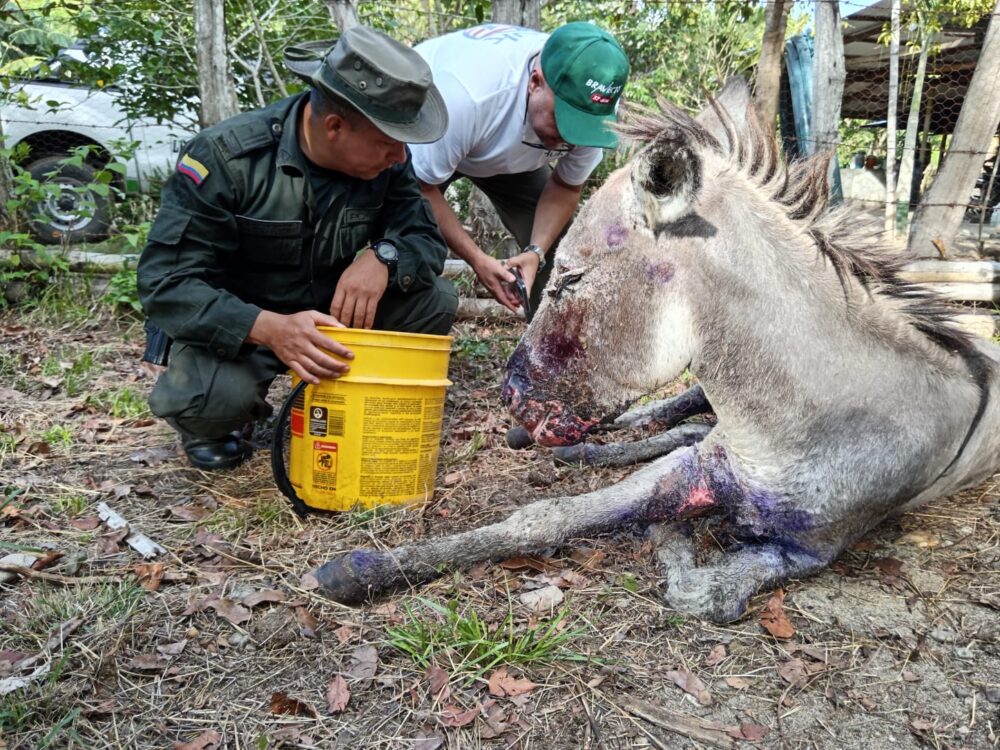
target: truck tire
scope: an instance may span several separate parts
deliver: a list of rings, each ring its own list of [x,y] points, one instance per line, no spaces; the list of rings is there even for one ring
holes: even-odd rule
[[[24,166],[32,177],[40,182],[58,186],[59,190],[27,208],[34,235],[42,242],[48,244],[69,244],[100,239],[107,236],[109,224],[109,197],[100,195],[85,187],[95,182],[96,170],[90,164],[75,165],[63,164],[64,155],[49,155],[30,162]]]

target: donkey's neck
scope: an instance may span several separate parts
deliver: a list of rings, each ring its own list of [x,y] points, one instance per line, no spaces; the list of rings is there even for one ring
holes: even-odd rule
[[[703,333],[693,368],[719,417],[718,440],[724,440],[734,459],[787,482],[789,475],[803,472],[815,486],[828,481],[831,493],[875,492],[864,479],[885,484],[886,475],[899,475],[894,485],[903,493],[915,492],[939,475],[957,450],[979,404],[979,393],[961,356],[948,352],[917,330],[895,299],[866,292],[851,278],[845,291],[833,270],[821,260],[811,261],[800,254],[777,266],[768,264],[769,274],[754,279],[752,257],[744,265],[742,278],[709,270],[706,286],[716,291],[699,310],[697,326]],[[865,470],[875,461],[882,467],[878,473]]]

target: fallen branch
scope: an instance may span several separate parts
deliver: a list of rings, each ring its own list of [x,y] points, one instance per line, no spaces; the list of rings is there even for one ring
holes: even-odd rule
[[[20,565],[0,563],[0,572],[6,572],[22,576],[26,578],[33,578],[66,585],[73,584],[89,584],[105,582],[108,578],[99,576],[69,577],[37,570]]]
[[[41,253],[30,250],[13,250],[6,248],[0,248],[0,268],[47,269],[66,263],[71,272],[114,273],[123,270],[134,269],[138,261],[138,254],[112,254],[54,248]]]
[[[485,299],[460,297],[456,319],[462,320],[471,318],[518,319],[523,320],[523,314],[519,312],[514,312],[492,299]]]
[[[727,730],[714,722],[649,704],[633,698],[627,698],[620,704],[628,713],[632,714],[670,731],[718,748],[733,750],[737,747],[735,740],[728,734]]]

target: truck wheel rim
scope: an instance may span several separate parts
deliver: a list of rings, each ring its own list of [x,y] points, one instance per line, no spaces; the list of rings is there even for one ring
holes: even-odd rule
[[[80,192],[79,185],[71,182],[58,182],[59,193],[47,197],[42,204],[41,212],[53,227],[62,232],[68,232],[77,231],[86,227],[93,221],[93,217],[96,207],[96,196],[90,191]]]

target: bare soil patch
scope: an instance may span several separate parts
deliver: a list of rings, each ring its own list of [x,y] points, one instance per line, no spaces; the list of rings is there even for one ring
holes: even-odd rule
[[[1000,478],[879,527],[818,577],[790,583],[782,601],[761,593],[741,620],[724,627],[693,620],[661,606],[650,545],[633,530],[544,551],[535,557],[482,565],[361,608],[342,607],[320,596],[305,573],[337,552],[360,546],[381,547],[481,524],[539,497],[579,493],[615,482],[628,472],[555,466],[546,449],[509,450],[502,437],[511,424],[500,402],[500,369],[523,327],[483,322],[457,326],[436,495],[422,510],[295,517],[273,484],[263,428],[260,450],[246,466],[214,475],[187,467],[168,428],[143,410],[152,377],[140,364],[142,326],[109,320],[57,321],[6,313],[0,325],[0,557],[22,552],[39,558],[30,574],[0,584],[0,720],[0,748],[456,748],[684,748],[757,746],[764,748],[994,748],[1000,729]],[[146,561],[98,516],[103,502],[166,551]],[[481,654],[531,632],[538,652],[510,665]],[[548,611],[532,612],[519,599],[526,592],[550,587],[564,597]],[[426,660],[398,648],[400,632],[437,649]],[[768,606],[788,626],[765,628],[759,614]],[[480,651],[460,640],[479,632]],[[275,405],[288,385],[280,381],[272,394]]]

